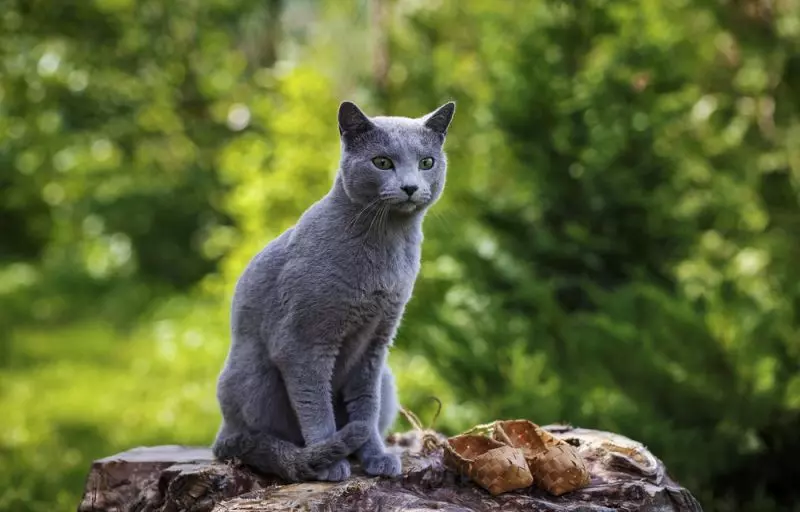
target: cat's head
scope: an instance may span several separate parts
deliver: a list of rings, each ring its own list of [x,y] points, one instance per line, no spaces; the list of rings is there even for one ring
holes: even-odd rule
[[[342,145],[340,168],[340,178],[346,194],[353,202],[366,205],[374,202],[387,205],[394,211],[410,214],[422,211],[434,203],[439,197],[444,187],[447,163],[443,147],[447,131],[455,111],[455,103],[449,102],[421,118],[366,116],[353,102],[343,102],[339,107],[338,122]]]

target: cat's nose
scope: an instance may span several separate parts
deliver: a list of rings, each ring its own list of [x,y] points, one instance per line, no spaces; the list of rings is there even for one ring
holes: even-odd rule
[[[405,185],[401,187],[402,190],[406,192],[409,197],[410,197],[418,190],[418,186],[414,185]]]

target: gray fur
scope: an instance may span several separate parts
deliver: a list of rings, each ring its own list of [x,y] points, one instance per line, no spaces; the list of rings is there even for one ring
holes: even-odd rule
[[[259,470],[291,480],[343,480],[351,474],[347,456],[354,453],[369,475],[397,476],[401,470],[399,458],[386,452],[382,439],[398,413],[395,386],[386,358],[419,271],[423,216],[439,197],[445,184],[446,158],[442,148],[455,106],[450,102],[422,118],[367,117],[353,103],[343,102],[339,109],[339,130],[342,147],[340,166],[330,191],[306,211],[294,226],[268,244],[249,264],[236,285],[232,308],[232,343],[218,382],[217,397],[224,417],[212,449],[221,459],[236,457]],[[371,161],[376,157],[389,157],[394,163],[393,169],[381,170]],[[435,159],[432,169],[420,170],[420,161],[428,156]]]

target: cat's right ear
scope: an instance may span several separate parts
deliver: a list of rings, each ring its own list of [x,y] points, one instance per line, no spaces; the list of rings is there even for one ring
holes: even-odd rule
[[[355,104],[349,101],[345,101],[339,106],[338,117],[339,132],[341,136],[353,135],[367,131],[375,127],[369,119]]]
[[[443,136],[447,134],[448,128],[452,120],[455,110],[455,102],[451,101],[443,105],[433,112],[424,117],[424,125],[428,128]]]

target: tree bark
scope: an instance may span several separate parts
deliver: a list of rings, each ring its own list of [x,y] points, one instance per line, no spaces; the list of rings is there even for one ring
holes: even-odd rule
[[[534,486],[494,497],[444,466],[441,449],[424,451],[419,433],[392,434],[387,440],[390,450],[402,455],[403,475],[396,479],[365,477],[354,462],[354,475],[341,483],[313,482],[286,484],[273,477],[259,475],[239,464],[216,462],[207,448],[168,446],[138,448],[95,461],[89,474],[79,512],[220,512],[301,510],[310,511],[368,511],[397,510],[466,512],[487,510],[561,512],[608,512],[617,511],[702,512],[701,507],[692,494],[671,479],[663,463],[639,443],[614,433],[555,425],[543,428],[575,446],[586,461],[592,478],[588,487],[556,497]]]

